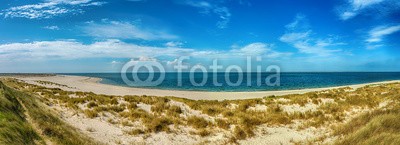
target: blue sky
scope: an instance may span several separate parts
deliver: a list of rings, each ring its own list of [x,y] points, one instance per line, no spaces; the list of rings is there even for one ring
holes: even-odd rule
[[[234,64],[244,67],[246,56],[262,56],[262,61],[258,65],[279,65],[282,71],[400,71],[400,1],[396,0],[279,0],[117,0],[110,1],[97,0],[6,0],[0,7],[0,72],[119,72],[126,62],[143,60],[150,61],[157,61],[166,66],[168,71],[173,71],[172,66],[180,56],[189,56],[185,63],[190,66],[211,64],[213,59],[217,59],[225,67]]]

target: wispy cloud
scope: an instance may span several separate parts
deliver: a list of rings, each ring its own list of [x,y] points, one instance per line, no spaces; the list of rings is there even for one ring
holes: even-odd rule
[[[19,6],[11,7],[7,9],[3,10],[2,16],[3,14],[5,18],[18,18],[39,19],[43,19],[50,18],[64,14],[71,13],[83,13],[84,11],[81,7],[95,6],[99,6],[104,4],[107,2],[102,2],[90,0],[47,0],[44,2],[35,4],[31,4]]]
[[[132,22],[116,21],[103,20],[103,21],[98,23],[96,22],[88,22],[83,26],[82,27],[83,33],[84,33],[89,36],[97,37],[102,38],[106,38],[127,39],[131,39],[154,40],[167,40],[176,39],[179,37],[178,36],[171,34],[157,28],[157,29],[146,28]]]
[[[61,29],[57,26],[46,26],[42,28],[45,28],[43,29],[56,30],[57,30]]]
[[[395,25],[393,26],[379,26],[374,28],[370,31],[369,32],[369,36],[370,36],[366,41],[371,43],[374,42],[381,42],[383,37],[387,35],[389,35],[398,31],[400,31],[400,25]]]
[[[229,11],[230,10],[226,7],[218,7],[214,9],[214,13],[218,15],[221,20],[217,22],[217,27],[222,29],[226,28],[230,20],[231,14]]]
[[[182,3],[189,5],[190,6],[201,8],[207,10],[207,11],[213,7],[209,2],[205,1],[197,1],[191,0],[187,0]]]
[[[397,32],[400,31],[400,25],[394,25],[390,26],[386,25],[384,26],[380,26],[376,27],[369,31],[368,36],[369,37],[365,40],[367,43],[367,49],[374,49],[383,46],[382,42],[384,37],[386,36]]]
[[[342,20],[347,20],[354,17],[360,13],[360,11],[361,11],[366,8],[380,3],[385,0],[348,0],[347,4],[343,10],[339,11],[339,15]]]
[[[293,54],[289,52],[279,52],[272,49],[273,47],[273,45],[259,42],[255,42],[247,45],[243,47],[238,49],[234,49],[230,50],[230,53],[228,53],[229,55],[238,56],[263,56],[269,58],[274,58],[291,56]]]
[[[227,28],[229,22],[232,15],[227,7],[223,6],[221,6],[215,1],[206,1],[188,0],[184,0],[184,1],[179,3],[183,4],[201,9],[200,13],[206,14],[210,14],[210,13],[214,14],[218,16],[220,20],[217,22],[216,26],[221,29]]]
[[[338,43],[333,41],[336,40],[332,37],[323,39],[319,38],[312,38],[311,36],[313,33],[311,29],[310,30],[309,25],[305,16],[301,14],[299,14],[295,17],[294,21],[286,25],[287,31],[285,34],[280,37],[280,41],[287,43],[296,48],[302,53],[310,54],[314,54],[320,56],[328,56],[336,52],[340,52],[343,50],[339,49],[331,49],[330,47],[339,45],[343,45],[345,43]]]
[[[165,46],[168,47],[181,47],[185,44],[184,43],[177,41],[172,41],[165,43]]]
[[[400,10],[400,2],[396,0],[347,0],[346,4],[341,6],[337,9],[339,17],[342,20],[348,20],[356,16],[361,15],[368,15],[377,16],[384,15]]]
[[[123,62],[113,60],[114,61],[109,62],[113,65],[120,64]]]
[[[143,2],[148,0],[128,0],[126,1],[137,2]]]

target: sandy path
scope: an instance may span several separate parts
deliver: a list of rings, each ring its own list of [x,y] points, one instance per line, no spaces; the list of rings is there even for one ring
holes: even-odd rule
[[[57,87],[65,90],[74,91],[80,91],[91,92],[99,94],[112,95],[140,95],[163,96],[172,96],[191,99],[196,100],[228,100],[245,99],[260,98],[273,95],[278,96],[286,95],[291,94],[301,94],[309,92],[345,87],[346,86],[323,88],[304,89],[298,90],[269,91],[242,92],[213,92],[191,91],[166,90],[152,89],[136,88],[116,86],[98,83],[102,79],[97,78],[77,76],[55,75],[57,76],[33,77],[15,77],[18,79],[26,81],[28,83],[40,85],[34,81],[38,80],[47,81],[65,85],[69,87],[62,87],[53,85],[41,85],[47,87]],[[354,85],[349,85],[349,87],[356,89],[367,85],[376,84],[389,83],[400,82],[399,79],[395,81],[387,81],[375,83],[371,83]]]

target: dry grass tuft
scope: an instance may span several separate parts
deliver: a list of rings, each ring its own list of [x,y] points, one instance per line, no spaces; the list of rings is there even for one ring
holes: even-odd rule
[[[98,117],[98,112],[94,110],[90,110],[88,109],[84,111],[84,114],[89,118],[93,118]]]
[[[173,121],[170,119],[165,117],[161,117],[159,118],[155,118],[151,120],[144,121],[145,123],[146,128],[147,126],[147,132],[159,132],[163,131],[166,132],[170,132],[170,130],[169,125],[173,124]]]
[[[197,129],[203,129],[210,125],[210,124],[211,123],[204,119],[205,118],[195,116],[192,116],[188,118],[187,121],[187,125],[189,125]]]

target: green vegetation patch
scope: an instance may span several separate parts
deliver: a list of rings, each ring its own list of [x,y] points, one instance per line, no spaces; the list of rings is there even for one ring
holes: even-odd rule
[[[42,141],[36,132],[32,128],[26,120],[25,120],[22,108],[18,102],[14,97],[10,95],[10,93],[4,89],[4,85],[0,82],[0,144],[25,144],[29,145],[32,144],[36,144]]]
[[[340,145],[352,145],[361,144],[365,145],[388,144],[398,144],[400,141],[400,107],[396,107],[398,108],[383,111],[381,110],[375,111],[371,113],[367,113],[360,116],[354,119],[348,123],[344,125],[340,126],[336,128],[334,134],[344,136],[335,144]]]
[[[48,110],[44,104],[38,102],[36,97],[32,95],[10,88],[1,83],[0,84],[1,88],[5,91],[6,96],[9,96],[14,98],[18,98],[21,103],[26,107],[27,115],[28,113],[32,120],[38,127],[43,136],[47,138],[56,144],[65,145],[91,145],[100,144],[95,142],[90,138],[84,135],[72,127],[68,125],[61,120],[59,118],[52,114],[52,111]],[[35,133],[32,131],[28,133],[29,137],[25,135],[20,137],[7,136],[4,138],[8,139],[25,140],[29,140],[20,144],[31,144],[33,143],[31,138],[35,139],[37,135],[30,135]],[[6,81],[7,85],[14,86],[15,81]],[[8,105],[14,110],[17,108],[21,109],[21,106],[13,106]],[[17,103],[16,100],[8,101],[13,103],[13,104]],[[19,117],[23,120],[21,113],[19,113]],[[5,102],[6,106],[10,103],[6,103]],[[23,128],[29,128],[28,126]],[[16,133],[11,133],[15,135]]]

